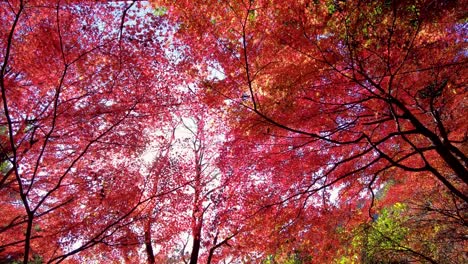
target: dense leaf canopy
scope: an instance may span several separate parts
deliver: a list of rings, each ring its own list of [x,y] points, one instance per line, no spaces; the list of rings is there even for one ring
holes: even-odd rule
[[[218,1],[157,0],[151,1],[7,0],[0,3],[0,82],[1,94],[0,133],[0,263],[338,263],[467,263],[468,144],[467,99],[467,30],[466,1],[401,0],[379,1],[302,1],[248,0]]]

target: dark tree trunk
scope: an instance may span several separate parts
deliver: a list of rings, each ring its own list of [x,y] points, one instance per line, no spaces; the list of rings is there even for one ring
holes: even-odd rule
[[[198,261],[198,257],[200,248],[201,240],[201,228],[199,228],[197,226],[197,230],[196,234],[194,234],[193,244],[192,251],[190,259],[190,264],[196,264]],[[199,226],[201,227],[201,225]]]
[[[155,264],[155,259],[154,252],[152,247],[151,238],[151,223],[152,222],[148,221],[145,232],[145,246],[148,260],[148,264]]]

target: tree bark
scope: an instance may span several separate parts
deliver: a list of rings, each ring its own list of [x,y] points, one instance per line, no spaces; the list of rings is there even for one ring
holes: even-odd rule
[[[190,264],[196,264],[198,261],[199,252],[200,248],[201,240],[201,226],[202,228],[201,221],[197,224],[196,229],[193,235],[193,243],[191,255],[190,260]]]
[[[151,222],[152,221],[148,220],[145,230],[145,247],[147,255],[148,263],[149,264],[155,264],[155,259],[154,252],[152,247],[151,238]]]

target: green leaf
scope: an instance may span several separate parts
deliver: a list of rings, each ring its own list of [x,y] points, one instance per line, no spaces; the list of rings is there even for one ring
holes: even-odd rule
[[[155,10],[153,12],[154,15],[158,17],[166,15],[168,10],[166,7],[162,6],[162,7],[155,8]]]

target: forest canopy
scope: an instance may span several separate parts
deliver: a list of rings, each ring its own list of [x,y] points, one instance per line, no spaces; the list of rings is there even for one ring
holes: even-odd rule
[[[72,0],[7,0],[0,2],[0,172],[0,263],[350,263],[468,263],[468,198],[467,47],[468,31],[466,1],[402,0],[374,1],[350,0],[345,1],[213,0],[90,1]]]

